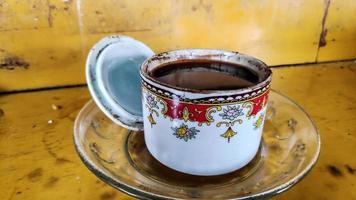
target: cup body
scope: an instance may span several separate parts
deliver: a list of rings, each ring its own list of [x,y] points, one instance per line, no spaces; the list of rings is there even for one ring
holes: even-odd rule
[[[163,164],[177,171],[195,175],[219,175],[234,171],[248,164],[255,156],[260,146],[272,71],[262,62],[252,57],[233,52],[219,50],[191,49],[189,50],[178,50],[156,55],[145,61],[141,67],[142,101],[145,142],[150,153]],[[256,74],[260,80],[258,84],[245,88],[233,90],[195,90],[188,88],[180,88],[162,83],[149,73],[156,68],[171,62],[178,62],[182,60],[202,60],[221,61],[241,65],[248,68]]]

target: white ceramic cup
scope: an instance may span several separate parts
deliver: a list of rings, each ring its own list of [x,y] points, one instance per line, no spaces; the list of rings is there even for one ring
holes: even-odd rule
[[[128,37],[119,36],[112,36],[101,41],[94,47],[89,55],[87,63],[87,76],[89,88],[94,99],[107,116],[119,124],[134,130],[142,130],[142,122],[146,144],[150,153],[163,164],[175,170],[194,175],[218,175],[228,173],[247,165],[255,156],[260,145],[272,72],[264,63],[252,57],[231,51],[204,49],[192,49],[171,51],[155,55],[141,43]],[[161,82],[151,74],[154,70],[173,62],[179,62],[183,60],[196,61],[220,61],[242,66],[253,72],[258,78],[258,83],[253,86],[234,90],[199,90],[188,88],[181,88]],[[144,62],[140,66],[124,64],[134,57],[143,59],[133,63]],[[236,74],[240,71],[229,68],[225,73]],[[126,50],[131,48],[134,53],[127,56]],[[130,84],[136,84],[135,88],[130,90]],[[142,108],[136,104],[142,100]],[[109,76],[122,77],[116,79]],[[124,68],[136,69],[130,71]],[[111,64],[121,60],[118,64]],[[117,53],[124,49],[123,53]],[[137,85],[141,86],[141,92]]]

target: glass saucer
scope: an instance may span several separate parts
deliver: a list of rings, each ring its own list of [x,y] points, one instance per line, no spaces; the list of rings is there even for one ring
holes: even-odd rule
[[[316,128],[309,116],[300,106],[288,98],[271,90],[268,110],[264,128],[263,139],[258,153],[251,163],[243,168],[228,174],[217,176],[193,176],[178,172],[164,166],[152,157],[145,146],[143,133],[130,131],[114,123],[103,114],[93,101],[88,102],[77,116],[74,129],[74,143],[80,157],[86,166],[101,179],[115,188],[140,199],[188,199],[192,198],[201,199],[235,199],[266,198],[281,193],[298,182],[309,172],[316,162],[320,151],[320,139]]]

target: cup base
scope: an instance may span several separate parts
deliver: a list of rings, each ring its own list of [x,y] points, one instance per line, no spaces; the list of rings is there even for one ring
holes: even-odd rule
[[[261,166],[264,146],[262,141],[258,151],[254,157],[248,164],[243,167],[232,172],[227,173],[220,175],[205,176],[193,175],[177,171],[166,166],[161,163],[151,155],[146,146],[144,139],[144,134],[141,132],[133,132],[127,137],[126,146],[126,150],[130,163],[134,167],[148,178],[150,178],[160,182],[165,182],[171,184],[173,183],[188,187],[192,187],[201,186],[205,184],[220,184],[227,183],[233,180],[236,181],[241,181],[245,179],[251,175]]]

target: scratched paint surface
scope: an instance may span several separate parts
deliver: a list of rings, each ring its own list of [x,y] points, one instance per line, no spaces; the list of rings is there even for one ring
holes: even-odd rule
[[[343,1],[331,1],[330,4],[325,21],[324,37],[325,45],[320,47],[317,60],[320,61],[336,60],[341,59],[354,59],[356,54],[356,23],[354,23],[354,14],[350,16],[350,13],[356,13],[356,1],[352,0],[345,0]]]
[[[320,0],[310,1],[261,1],[229,0],[225,1],[213,0],[149,0],[145,1],[133,0],[104,0],[100,1],[88,0],[37,0],[19,1],[1,0],[0,8],[0,91],[18,90],[80,84],[85,83],[84,70],[85,58],[90,47],[102,37],[113,34],[125,34],[136,38],[146,43],[157,52],[180,48],[217,48],[228,49],[252,55],[261,59],[270,65],[275,65],[344,59],[356,58],[355,45],[355,25],[351,21],[356,9],[356,5],[352,0],[344,1],[339,0],[329,1]],[[325,36],[326,45],[319,47],[322,29],[328,30]],[[325,5],[330,2],[329,6]]]

